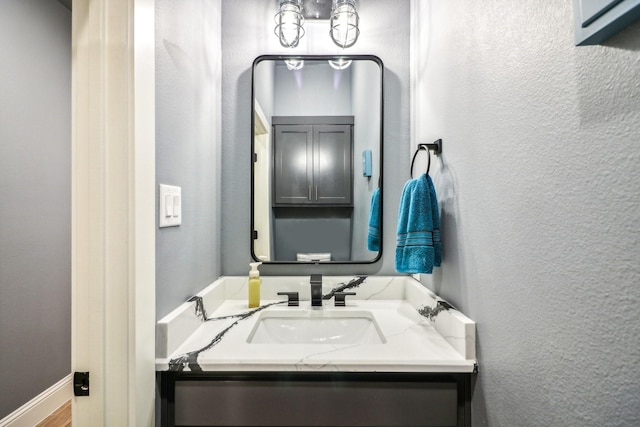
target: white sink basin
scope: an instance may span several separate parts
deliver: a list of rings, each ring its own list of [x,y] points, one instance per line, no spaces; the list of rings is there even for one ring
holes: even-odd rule
[[[373,315],[367,311],[323,311],[318,312],[280,311],[268,311],[262,312],[247,340],[248,343],[257,344],[382,344],[386,341]]]

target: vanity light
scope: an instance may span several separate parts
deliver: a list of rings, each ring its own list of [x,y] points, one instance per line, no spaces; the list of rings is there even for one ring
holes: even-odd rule
[[[283,47],[292,48],[296,47],[305,33],[303,26],[304,22],[304,18],[301,12],[301,7],[300,0],[280,0],[279,10],[274,17],[276,25],[274,31],[275,35],[279,38],[280,43]]]
[[[333,0],[333,3],[330,20],[330,35],[335,44],[342,48],[347,48],[352,46],[356,43],[360,31],[358,27],[359,23],[359,17],[356,8],[356,0]]]
[[[284,61],[287,67],[287,69],[293,71],[302,69],[304,66],[304,60],[298,59],[288,59]]]
[[[334,69],[337,70],[344,70],[348,68],[351,65],[352,61],[345,58],[338,58],[334,59],[328,60],[329,65]]]

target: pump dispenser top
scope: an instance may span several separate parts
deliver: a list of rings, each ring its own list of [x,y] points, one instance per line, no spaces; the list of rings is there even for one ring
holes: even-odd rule
[[[258,268],[262,263],[263,262],[254,262],[249,264],[251,268],[249,275],[249,277],[258,277],[260,276]]]

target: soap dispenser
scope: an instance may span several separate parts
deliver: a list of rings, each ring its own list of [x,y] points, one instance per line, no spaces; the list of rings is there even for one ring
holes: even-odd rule
[[[260,289],[261,281],[258,269],[258,266],[262,264],[261,262],[254,262],[250,264],[251,269],[249,274],[248,289],[248,308],[255,308],[260,306]]]

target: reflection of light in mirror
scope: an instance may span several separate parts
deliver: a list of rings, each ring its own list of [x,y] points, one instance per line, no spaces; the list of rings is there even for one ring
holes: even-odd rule
[[[345,58],[335,58],[337,59],[328,60],[329,65],[334,69],[337,70],[344,70],[348,68],[351,65],[352,61]]]
[[[294,78],[295,78],[298,89],[301,89],[303,85],[303,80],[302,71],[298,70],[294,70]]]
[[[293,71],[302,69],[304,66],[304,60],[294,59],[288,59],[284,61],[288,69]]]
[[[342,77],[343,73],[338,72],[334,72],[333,81],[334,85],[334,89],[337,91],[340,86],[342,79]]]
[[[320,153],[320,169],[323,170],[333,170],[335,166],[333,165],[337,162],[335,162],[334,153],[329,150],[323,149],[321,149],[319,155]]]
[[[307,156],[306,152],[302,151],[304,152],[299,152],[295,159],[294,163],[293,161],[294,166],[298,172],[304,175],[306,173],[307,163]]]

